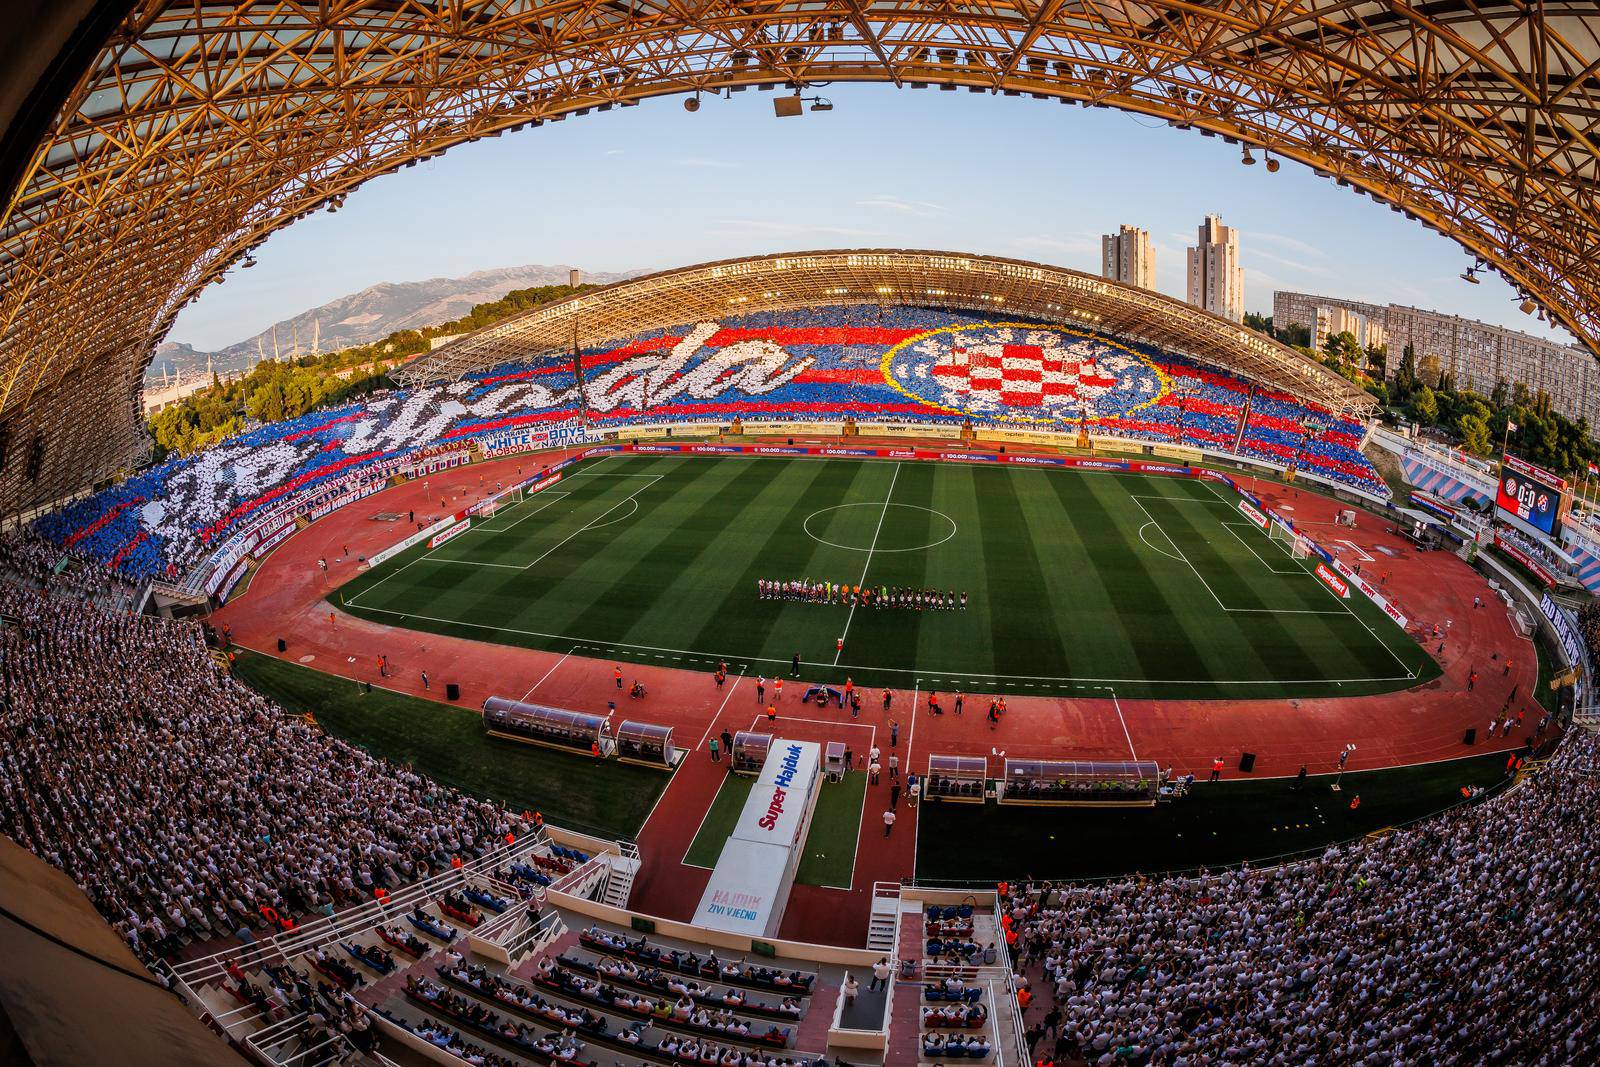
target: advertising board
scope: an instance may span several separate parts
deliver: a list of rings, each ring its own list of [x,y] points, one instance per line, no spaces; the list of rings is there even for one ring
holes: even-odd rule
[[[471,517],[462,520],[429,538],[427,546],[431,549],[436,548],[464,533],[471,527]]]

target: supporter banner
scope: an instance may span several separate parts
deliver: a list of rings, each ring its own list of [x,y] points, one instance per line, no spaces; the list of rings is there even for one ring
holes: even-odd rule
[[[579,421],[574,420],[557,426],[536,428],[532,427],[516,430],[492,433],[479,440],[486,456],[494,456],[520,452],[588,444],[592,439],[589,429]]]
[[[204,584],[204,588],[208,595],[216,595],[229,574],[239,561],[246,558],[256,551],[255,544],[258,531],[253,530],[243,535],[232,539],[210,559],[211,570]]]
[[[1560,583],[1558,579],[1544,566],[1523,550],[1503,538],[1497,530],[1494,540],[1495,546],[1525,567],[1547,587],[1553,587]]]
[[[458,522],[430,538],[428,542],[428,548],[434,549],[462,534],[470,528],[471,520],[470,517],[458,521]]]
[[[1570,663],[1581,668],[1574,684],[1576,706],[1584,706],[1585,687],[1593,669],[1586,647],[1574,629],[1571,617],[1553,599],[1547,592],[1541,596],[1540,607],[1541,611],[1553,626]]]
[[[249,570],[250,559],[242,559],[229,574],[216,595],[220,601],[225,603],[236,585]]]
[[[1265,515],[1263,514],[1247,500],[1241,499],[1237,502],[1239,510],[1255,525],[1265,532],[1269,526],[1269,522]]]
[[[1349,598],[1349,586],[1343,579],[1325,564],[1319,562],[1315,568],[1315,574],[1331,591],[1341,598]]]
[[[409,536],[397,543],[368,557],[368,567],[374,567],[416,545],[449,526],[458,520],[458,516],[453,515],[440,520]]]
[[[271,533],[264,536],[252,551],[251,557],[259,559],[285,540],[297,529],[293,522],[288,522]]]
[[[1404,630],[1408,623],[1407,617],[1374,586],[1369,583],[1342,559],[1334,558],[1332,565],[1338,572],[1352,583],[1386,615]]]
[[[313,507],[308,513],[311,520],[315,521],[343,507],[373,494],[385,487],[380,482],[365,487],[355,492],[335,497]]]

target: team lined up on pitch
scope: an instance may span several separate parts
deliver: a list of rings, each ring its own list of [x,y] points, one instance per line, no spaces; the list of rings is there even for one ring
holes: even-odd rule
[[[796,581],[757,580],[758,598],[765,600],[786,600],[812,603],[917,610],[963,610],[967,609],[968,595],[964,590],[958,595],[954,590],[940,591],[935,589],[889,586],[870,587],[828,582],[813,582],[808,578]]]

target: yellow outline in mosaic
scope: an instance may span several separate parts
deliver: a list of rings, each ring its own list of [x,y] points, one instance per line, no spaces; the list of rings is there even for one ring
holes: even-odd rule
[[[902,349],[936,335],[983,329],[1010,329],[1045,330],[1102,343],[1130,355],[1156,374],[1162,388],[1155,396],[1113,417],[1125,418],[1158,403],[1172,392],[1171,378],[1146,355],[1099,334],[1048,323],[984,322],[944,327],[926,331],[897,343],[885,353],[880,362],[880,370],[886,383],[908,399],[949,414],[971,417],[979,413],[946,405],[924,397],[898,381],[892,370],[893,361]],[[1021,415],[995,415],[984,413],[979,417],[995,421],[1050,425],[1073,424],[1100,424],[1109,416],[1097,416],[1091,419],[1055,417],[1045,418]]]

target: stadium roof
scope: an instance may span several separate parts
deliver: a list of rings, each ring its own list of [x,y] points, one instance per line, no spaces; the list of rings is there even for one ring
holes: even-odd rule
[[[453,379],[497,364],[571,349],[575,329],[583,346],[657,328],[748,313],[835,304],[889,304],[971,309],[987,313],[995,321],[1017,318],[1079,324],[1121,338],[1140,340],[1236,370],[1255,381],[1315,401],[1335,411],[1367,414],[1376,404],[1371,395],[1317,362],[1254,331],[1164,295],[1063,268],[1016,260],[953,252],[893,250],[846,250],[776,254],[692,266],[628,280],[528,311],[463,337],[407,364],[395,376],[405,385]]]
[[[136,397],[144,365],[180,309],[272,232],[382,173],[434,156],[463,141],[664,94],[855,80],[1045,97],[1131,110],[1270,150],[1407,212],[1490,263],[1600,353],[1600,236],[1595,195],[1600,176],[1600,19],[1591,0],[1141,0],[999,0],[995,2],[634,0],[19,0],[0,19],[0,278],[0,502],[9,511],[109,474],[140,455]]]

